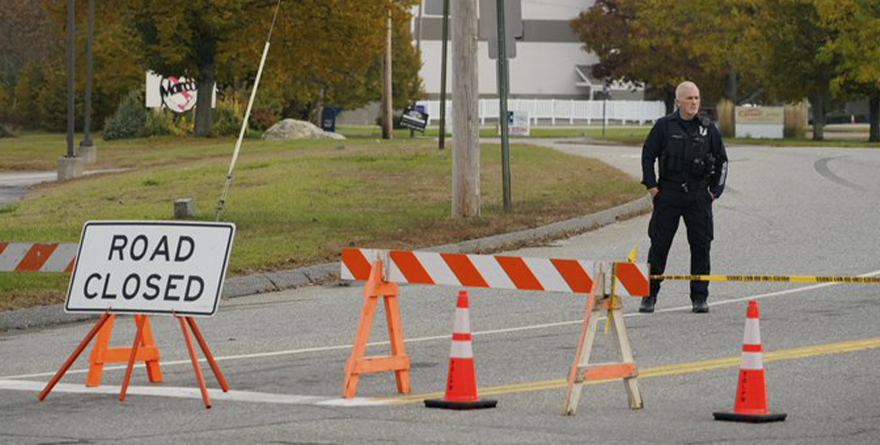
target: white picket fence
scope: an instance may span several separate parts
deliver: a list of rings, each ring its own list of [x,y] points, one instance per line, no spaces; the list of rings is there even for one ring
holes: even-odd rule
[[[610,122],[624,124],[647,124],[666,114],[663,101],[623,101],[535,99],[509,99],[508,104],[509,111],[527,111],[532,125],[544,124],[555,125],[569,125],[582,124],[591,125],[594,121],[601,123],[604,118],[606,125]],[[500,107],[498,99],[479,99],[479,114],[482,126],[488,121],[497,122]],[[440,115],[440,100],[435,100],[419,101],[419,105],[425,106],[429,116],[429,125],[439,123]],[[452,101],[446,100],[446,121],[451,123]]]

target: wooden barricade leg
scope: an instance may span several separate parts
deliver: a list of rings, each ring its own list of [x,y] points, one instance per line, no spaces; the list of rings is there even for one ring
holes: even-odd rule
[[[597,327],[600,311],[596,310],[596,291],[603,292],[604,288],[604,276],[601,272],[595,275],[594,285],[589,295],[584,322],[581,331],[580,339],[576,351],[576,357],[568,378],[568,385],[567,396],[563,411],[563,415],[575,415],[580,397],[583,384],[583,380],[578,380],[578,374],[580,370],[586,367],[589,361]]]
[[[129,363],[132,348],[126,347],[108,347],[114,325],[115,315],[111,314],[97,335],[96,343],[90,355],[90,366],[86,381],[86,387],[98,387],[101,381],[104,365],[108,363]],[[159,351],[155,344],[148,317],[144,315],[135,315],[136,325],[142,317],[143,321],[143,327],[139,336],[139,346],[134,360],[145,362],[150,383],[162,382],[162,376],[159,364]]]
[[[632,375],[623,377],[623,382],[628,395],[629,405],[631,409],[642,409],[643,403],[638,384],[638,372],[635,364],[632,350],[626,329],[623,315],[622,306],[611,309],[614,312],[612,322],[614,325],[614,332],[618,341],[616,342],[623,364],[631,364],[633,368]]]
[[[641,409],[643,404],[637,381],[638,371],[634,361],[632,351],[623,320],[622,306],[616,299],[610,298],[604,293],[605,285],[605,270],[600,270],[596,276],[587,306],[587,311],[576,354],[575,362],[569,374],[568,383],[568,392],[562,415],[575,415],[582,387],[585,381],[606,380],[622,378],[628,395],[630,409]],[[603,308],[607,309],[615,328],[615,336],[622,361],[618,363],[589,364],[590,355],[598,324],[598,319]],[[596,298],[601,299],[601,304],[597,304]]]
[[[399,393],[409,393],[411,389],[409,376],[410,364],[404,348],[402,326],[397,298],[398,294],[398,286],[393,283],[388,283],[383,280],[383,261],[375,261],[372,266],[369,279],[365,285],[364,294],[364,302],[355,340],[351,353],[346,365],[343,398],[351,398],[355,397],[360,374],[394,371]],[[377,304],[380,297],[384,300],[386,315],[391,343],[391,356],[385,356],[365,357],[365,352]]]

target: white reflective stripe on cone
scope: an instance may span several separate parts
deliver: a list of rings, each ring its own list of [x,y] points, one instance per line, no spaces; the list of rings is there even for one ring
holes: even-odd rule
[[[454,325],[453,332],[456,333],[470,333],[469,318],[469,313],[468,309],[462,308],[456,308]]]
[[[742,357],[742,364],[741,369],[756,370],[763,370],[763,354],[759,353],[743,352]]]
[[[743,344],[750,345],[761,345],[761,340],[759,324],[759,319],[747,319],[746,322],[745,327]]]
[[[450,358],[458,358],[469,359],[473,358],[472,342],[468,341],[452,341],[451,347]]]

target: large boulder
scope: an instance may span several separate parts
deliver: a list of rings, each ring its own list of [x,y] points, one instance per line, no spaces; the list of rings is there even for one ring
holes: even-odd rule
[[[305,139],[345,139],[345,137],[339,134],[324,131],[310,122],[291,119],[284,119],[269,128],[263,135],[263,140],[282,140]]]

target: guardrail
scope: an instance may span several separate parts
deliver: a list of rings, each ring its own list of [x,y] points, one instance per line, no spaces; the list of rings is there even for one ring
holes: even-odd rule
[[[532,125],[543,124],[558,125],[591,124],[595,121],[608,123],[612,121],[624,124],[632,123],[647,124],[666,114],[664,102],[660,101],[620,101],[545,99],[509,99],[508,106],[509,111],[527,111]],[[496,122],[499,114],[499,104],[497,99],[479,99],[479,114],[481,125],[485,125],[487,121]],[[417,102],[424,107],[429,115],[429,125],[440,121],[440,100],[429,100]],[[451,123],[452,107],[452,100],[446,100],[446,120]]]

